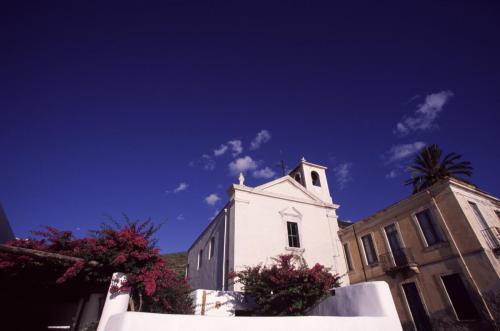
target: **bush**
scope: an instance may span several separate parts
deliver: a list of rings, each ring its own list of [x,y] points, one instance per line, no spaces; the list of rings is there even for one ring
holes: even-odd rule
[[[154,312],[179,313],[192,313],[193,307],[192,299],[188,296],[191,289],[185,279],[177,275],[159,255],[159,249],[155,247],[155,241],[152,236],[158,229],[149,221],[142,222],[127,220],[123,225],[115,221],[112,225],[102,225],[100,229],[91,232],[91,236],[83,238],[75,238],[70,231],[63,231],[50,227],[45,227],[43,231],[33,232],[38,238],[23,239],[11,241],[8,245],[26,248],[80,258],[84,260],[68,264],[68,261],[46,260],[41,261],[29,256],[0,253],[0,271],[4,274],[8,274],[13,278],[20,276],[38,274],[36,281],[41,284],[58,284],[62,286],[69,282],[77,283],[79,287],[108,288],[113,272],[122,272],[126,274],[128,281],[120,287],[112,287],[110,291],[130,291],[135,303],[135,310]],[[96,260],[97,265],[88,263]]]
[[[255,299],[257,306],[253,312],[257,315],[266,316],[302,315],[317,302],[325,296],[329,294],[330,289],[334,287],[338,287],[340,284],[338,275],[332,275],[327,268],[319,264],[309,268],[301,258],[289,253],[288,255],[280,255],[272,260],[276,262],[270,267],[260,265],[253,267],[247,267],[243,270],[230,275],[236,282],[242,284],[244,292],[250,295]]]

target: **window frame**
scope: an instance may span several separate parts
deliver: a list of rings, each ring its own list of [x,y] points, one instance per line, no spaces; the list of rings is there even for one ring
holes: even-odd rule
[[[352,261],[352,256],[350,252],[350,250],[349,243],[343,243],[344,258],[345,258],[347,270],[348,273],[354,271],[354,267]]]
[[[383,225],[380,230],[381,230],[382,236],[386,245],[387,251],[387,253],[390,253],[389,256],[394,266],[395,265],[396,265],[394,254],[391,247],[387,236],[387,232],[386,228],[392,225],[394,225],[396,232],[397,232],[401,247],[399,248],[403,251],[406,247],[406,245],[402,236],[402,233],[400,229],[399,222],[397,221],[393,221],[393,222]]]
[[[303,216],[301,212],[294,207],[290,206],[280,211],[279,212],[281,219],[281,223],[283,236],[282,238],[284,245],[284,251],[290,251],[301,254],[305,251],[306,235],[302,229],[302,220]],[[299,241],[301,246],[300,248],[294,247],[289,247],[288,235],[288,231],[287,222],[292,222],[297,223],[297,227],[299,236]]]
[[[479,228],[480,231],[487,229],[491,227],[484,216],[479,207],[479,204],[474,201],[468,200],[467,201],[468,205],[471,210],[472,214],[473,214],[475,219],[475,223]],[[485,226],[484,228],[482,227]]]
[[[412,212],[411,216],[417,228],[420,235],[421,240],[425,248],[429,248],[440,247],[440,245],[447,243],[446,237],[440,225],[432,207],[430,206],[424,206]],[[439,238],[439,240],[432,244],[429,244],[428,242],[417,215],[418,214],[426,211],[427,210],[430,216],[434,232]]]
[[[399,222],[397,221],[393,221],[393,222],[386,224],[381,227],[381,231],[383,235],[384,240],[386,244],[387,250],[387,252],[393,253],[387,236],[386,228],[392,225],[394,225],[400,241],[401,246],[401,250],[407,247],[404,241],[401,230],[400,229]]]
[[[297,222],[290,221],[286,221],[287,227],[287,231],[288,247],[296,249],[300,249],[301,248],[300,241],[300,236],[298,224]],[[294,237],[296,237],[297,245],[299,246],[290,245],[290,243],[294,244]],[[292,233],[293,228],[296,230],[296,234]]]
[[[379,263],[379,255],[375,242],[373,238],[373,232],[371,232],[361,236],[360,237],[359,239],[363,248],[363,254],[365,265],[371,267],[377,266]],[[370,238],[374,253],[375,261],[371,263],[368,262],[368,260],[366,252],[366,248],[364,244],[363,238],[369,236]]]

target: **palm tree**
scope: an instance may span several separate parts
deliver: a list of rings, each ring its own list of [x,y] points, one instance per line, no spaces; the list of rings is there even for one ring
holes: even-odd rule
[[[473,169],[469,161],[458,161],[462,156],[455,153],[451,153],[447,155],[441,161],[442,150],[435,144],[427,146],[420,150],[415,159],[413,164],[409,166],[407,170],[411,173],[412,178],[406,181],[405,185],[413,185],[413,194],[431,186],[440,180],[447,177],[456,177],[459,175],[471,176]]]

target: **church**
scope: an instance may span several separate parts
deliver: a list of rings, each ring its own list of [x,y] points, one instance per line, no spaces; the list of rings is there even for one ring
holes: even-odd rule
[[[219,213],[209,224],[190,247],[188,253],[187,275],[193,288],[198,289],[225,290],[240,290],[241,286],[228,281],[228,272],[238,271],[247,266],[262,264],[268,265],[272,263],[272,258],[282,254],[293,253],[302,257],[309,266],[319,263],[331,269],[332,273],[344,276],[341,280],[343,285],[349,285],[349,279],[345,276],[347,269],[341,243],[338,236],[337,210],[340,206],[332,202],[326,175],[326,167],[308,162],[303,157],[298,165],[287,175],[256,187],[245,186],[243,175],[240,174],[239,184],[233,184],[228,190],[229,200]]]

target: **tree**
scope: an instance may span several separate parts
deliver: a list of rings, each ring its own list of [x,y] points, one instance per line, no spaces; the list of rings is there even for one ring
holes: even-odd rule
[[[160,256],[152,235],[159,229],[149,221],[142,222],[126,220],[124,224],[114,222],[110,225],[103,224],[99,230],[91,231],[91,236],[83,238],[75,238],[70,231],[62,231],[48,226],[41,231],[32,232],[39,238],[20,239],[11,241],[7,245],[48,253],[49,259],[41,259],[32,254],[24,254],[0,253],[0,270],[3,275],[7,274],[13,279],[30,275],[38,275],[32,280],[44,285],[56,283],[62,286],[67,283],[78,282],[79,286],[88,286],[98,288],[106,288],[110,283],[113,272],[122,272],[127,274],[128,283],[120,288],[114,287],[110,291],[131,291],[136,310],[173,313],[192,313],[192,300],[189,296],[190,288],[185,279],[177,275]],[[63,258],[53,258],[59,256]]]
[[[427,146],[420,150],[415,159],[413,164],[408,167],[408,171],[410,172],[412,177],[405,182],[405,185],[413,185],[413,193],[419,192],[431,186],[440,180],[449,177],[456,177],[462,180],[464,180],[458,176],[462,175],[471,177],[473,169],[469,161],[459,161],[461,155],[454,153],[447,154],[442,160],[442,150],[435,144]]]
[[[237,283],[242,283],[244,292],[254,298],[257,306],[253,312],[257,315],[265,316],[288,315],[304,315],[306,311],[322,298],[330,293],[331,288],[340,286],[339,276],[331,274],[328,269],[318,263],[313,268],[308,268],[304,261],[300,258],[292,254],[286,255],[280,255],[272,260],[276,262],[270,267],[260,265],[253,267],[247,267],[243,270],[229,275]]]

